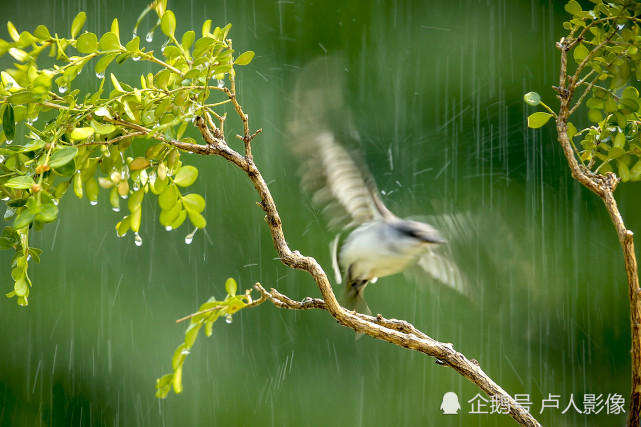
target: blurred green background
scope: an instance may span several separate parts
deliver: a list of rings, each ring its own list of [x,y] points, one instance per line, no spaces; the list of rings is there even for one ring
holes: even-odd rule
[[[374,312],[410,321],[427,334],[478,360],[484,370],[510,394],[529,394],[533,412],[544,425],[622,425],[626,414],[580,414],[572,407],[563,414],[572,397],[580,409],[585,395],[619,394],[629,401],[629,311],[622,257],[611,223],[597,198],[571,180],[551,125],[536,131],[526,129],[526,116],[533,111],[522,102],[523,93],[537,89],[549,105],[556,105],[551,85],[558,83],[558,54],[553,44],[562,36],[563,2],[529,0],[467,1],[199,1],[168,2],[178,20],[178,33],[199,29],[206,18],[221,26],[231,22],[235,50],[257,52],[253,63],[239,71],[239,96],[253,128],[264,128],[254,144],[254,155],[275,197],[291,248],[313,256],[329,271],[328,234],[324,220],[298,185],[297,164],[287,148],[285,132],[298,70],[318,55],[344,55],[349,85],[345,96],[366,149],[366,159],[390,209],[401,215],[457,214],[464,221],[443,233],[451,239],[456,259],[477,290],[474,302],[441,288],[392,276],[368,287],[368,303]],[[201,172],[193,190],[206,196],[208,226],[187,246],[183,240],[189,229],[167,232],[157,223],[155,198],[144,201],[143,246],[135,247],[132,235],[118,239],[114,227],[122,215],[111,211],[105,194],[96,207],[69,194],[62,200],[60,220],[33,234],[31,244],[44,250],[41,264],[29,268],[34,283],[28,308],[17,307],[14,300],[0,300],[0,425],[44,425],[388,425],[499,426],[516,424],[506,415],[469,413],[478,388],[450,369],[437,366],[432,358],[365,337],[355,343],[353,331],[338,326],[328,313],[284,311],[268,304],[237,314],[232,324],[216,323],[211,339],[200,338],[184,366],[184,393],[159,401],[154,396],[155,379],[170,371],[173,351],[183,338],[185,325],[174,323],[212,296],[224,297],[224,279],[234,276],[243,290],[258,281],[298,299],[319,294],[310,278],[279,263],[250,182],[224,160],[184,155],[182,160],[198,166]],[[11,20],[19,30],[33,31],[39,23],[64,36],[78,11],[87,11],[86,30],[105,33],[115,17],[125,38],[146,2],[1,0],[3,21]],[[625,184],[616,192],[625,221],[634,232],[641,228],[639,184]],[[152,66],[129,63],[107,70],[132,83]],[[439,409],[445,392],[457,392],[462,408],[458,415],[443,415]],[[10,291],[10,253],[0,253],[1,284]],[[100,84],[89,67],[74,83],[87,89]],[[540,408],[550,394],[558,395],[560,409]],[[164,37],[158,30],[151,48],[159,49]],[[139,28],[142,35],[154,24],[150,18]],[[4,56],[0,61],[3,69],[12,62]]]

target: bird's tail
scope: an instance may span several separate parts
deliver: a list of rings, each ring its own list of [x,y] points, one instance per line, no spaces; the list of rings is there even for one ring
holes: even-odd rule
[[[364,291],[367,281],[351,281],[347,280],[345,284],[340,301],[343,306],[347,308],[363,314],[372,315],[372,313],[363,296]]]

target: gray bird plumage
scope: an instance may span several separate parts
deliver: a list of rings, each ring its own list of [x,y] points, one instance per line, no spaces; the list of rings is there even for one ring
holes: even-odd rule
[[[297,82],[289,130],[293,151],[301,161],[302,186],[312,194],[312,201],[328,217],[330,229],[341,232],[350,231],[340,244],[338,235],[332,244],[333,262],[337,283],[344,282],[343,305],[367,314],[371,313],[363,297],[365,286],[378,278],[402,272],[414,264],[437,280],[461,292],[465,291],[465,283],[455,263],[435,251],[444,241],[439,232],[426,222],[402,219],[390,212],[381,199],[373,178],[361,158],[361,145],[358,133],[353,130],[349,109],[345,107],[342,93],[344,68],[339,59],[324,57],[316,60],[304,67]]]

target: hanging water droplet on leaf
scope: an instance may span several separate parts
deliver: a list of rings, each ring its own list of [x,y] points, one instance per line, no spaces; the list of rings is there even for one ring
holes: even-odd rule
[[[194,232],[189,233],[185,238],[185,243],[189,245],[190,244],[192,243],[193,239],[195,234],[198,229],[199,228],[196,228],[192,231]]]
[[[63,86],[59,86],[58,91],[59,89],[59,93],[63,94],[67,92],[68,88],[66,85],[61,85]]]
[[[136,246],[141,246],[143,244],[143,240],[140,235],[136,231],[134,239]]]
[[[151,31],[147,33],[145,38],[147,42],[152,42],[153,40],[153,31],[152,33]]]
[[[231,314],[227,314],[225,318],[226,323],[231,324],[232,322],[232,316]]]
[[[99,79],[103,79],[105,77],[105,73],[103,72],[98,72],[97,71],[96,76]]]

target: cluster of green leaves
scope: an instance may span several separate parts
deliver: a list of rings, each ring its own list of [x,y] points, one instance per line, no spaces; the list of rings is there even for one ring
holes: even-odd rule
[[[224,317],[227,323],[232,323],[232,315],[252,302],[249,290],[243,295],[236,295],[237,289],[237,282],[232,278],[228,278],[225,284],[225,288],[227,293],[226,298],[222,301],[218,301],[212,297],[206,303],[202,304],[197,312],[190,316],[190,324],[185,333],[185,337],[184,342],[179,345],[175,351],[172,360],[172,365],[173,373],[167,374],[156,380],[156,396],[160,398],[165,398],[172,389],[177,394],[182,392],[182,373],[184,361],[189,354],[198,336],[200,330],[204,325],[206,337],[212,335],[213,323],[221,317]]]
[[[638,90],[631,81],[641,81],[641,3],[621,0],[605,2],[598,0],[592,0],[595,6],[592,10],[584,11],[576,0],[570,0],[564,8],[573,17],[563,25],[570,32],[564,41],[574,43],[572,54],[576,67],[574,74],[569,73],[569,80],[575,77],[576,90],[585,89],[578,102],[584,104],[587,117],[587,126],[580,130],[570,121],[567,126],[568,135],[581,162],[596,173],[616,172],[623,182],[641,180],[641,133],[639,127],[641,116],[641,103]],[[528,125],[533,128],[541,127],[556,115],[548,106],[542,103],[538,94],[532,92],[525,95],[525,102],[532,106],[541,105],[549,112],[536,112],[529,116]]]
[[[203,214],[205,199],[197,194],[182,194],[180,190],[194,183],[198,172],[195,167],[182,164],[181,153],[171,142],[197,142],[183,135],[196,116],[216,113],[229,98],[224,79],[234,73],[234,65],[247,65],[254,56],[253,52],[245,52],[234,59],[230,40],[226,38],[231,25],[211,30],[211,20],[204,22],[201,37],[197,38],[194,31],[186,31],[179,41],[176,36],[176,17],[163,0],[154,2],[140,16],[156,11],[159,26],[167,39],[160,57],[145,49],[137,35],[126,43],[121,37],[118,20],[114,20],[109,31],[99,36],[91,32],[81,32],[86,19],[84,11],[78,14],[71,25],[69,37],[61,37],[41,24],[32,32],[19,32],[11,22],[7,24],[10,40],[0,40],[0,56],[10,54],[15,60],[14,67],[0,72],[0,117],[3,123],[0,138],[0,193],[7,206],[3,219],[10,222],[0,239],[0,248],[14,249],[13,268],[14,289],[7,296],[17,296],[19,305],[27,305],[30,283],[27,273],[27,264],[30,258],[36,259],[40,252],[28,246],[28,232],[58,219],[59,201],[71,186],[76,196],[97,204],[101,189],[109,192],[109,200],[114,210],[120,210],[121,199],[127,199],[128,214],[116,225],[118,235],[123,236],[130,230],[136,234],[136,244],[143,243],[139,235],[143,199],[150,193],[157,195],[161,209],[160,223],[168,229],[176,229],[188,218],[195,228],[207,226]],[[128,61],[149,62],[158,72],[140,75],[139,86],[128,84],[112,73],[105,77],[108,67]],[[74,85],[74,78],[91,65],[99,81],[97,89],[83,94]],[[42,52],[48,52],[50,58],[42,60]],[[153,34],[153,29],[147,36],[148,41]]]

